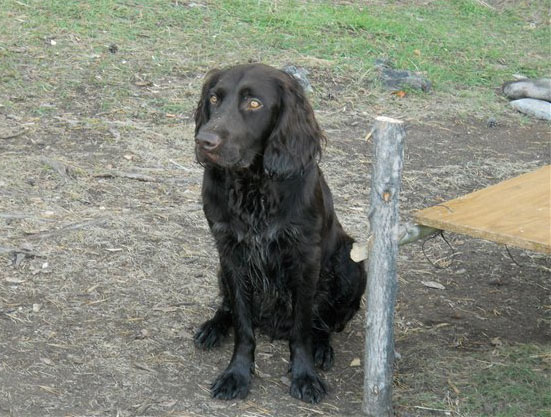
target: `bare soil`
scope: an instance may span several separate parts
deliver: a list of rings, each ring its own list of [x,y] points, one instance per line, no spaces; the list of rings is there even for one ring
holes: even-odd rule
[[[0,382],[0,416],[110,415],[309,416],[359,415],[362,396],[363,371],[355,359],[363,359],[363,310],[333,341],[337,360],[332,370],[323,374],[331,390],[325,401],[313,407],[288,396],[287,345],[258,335],[257,370],[249,397],[244,401],[215,401],[210,398],[208,386],[229,361],[232,344],[231,337],[221,348],[206,352],[196,350],[191,339],[197,326],[212,314],[217,302],[217,257],[200,204],[201,167],[194,163],[191,116],[181,115],[149,120],[99,112],[100,97],[84,91],[89,100],[86,111],[79,110],[77,101],[38,117],[32,113],[32,98],[27,113],[11,114],[0,107]],[[451,248],[441,238],[402,247],[399,260],[399,295],[396,313],[396,348],[401,358],[397,361],[395,394],[397,416],[435,415],[407,401],[412,393],[428,392],[460,408],[463,380],[450,381],[450,361],[462,362],[478,352],[489,352],[518,342],[548,345],[551,340],[549,321],[551,257],[506,247],[464,236],[445,234]],[[489,128],[485,120],[428,118],[409,122],[401,204],[402,220],[409,220],[413,211],[472,191],[550,163],[549,124],[516,118]],[[364,140],[372,117],[358,110],[337,111],[319,102],[318,118],[330,138],[321,164],[333,192],[339,218],[347,230],[359,240],[365,238],[372,146]],[[446,289],[427,288],[421,281],[439,281]]]

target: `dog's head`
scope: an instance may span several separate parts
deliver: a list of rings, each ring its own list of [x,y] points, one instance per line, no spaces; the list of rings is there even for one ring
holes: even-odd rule
[[[195,114],[195,138],[197,159],[201,164],[217,166],[232,169],[248,169],[254,166],[259,167],[271,175],[279,177],[288,177],[298,174],[321,155],[321,142],[324,137],[315,119],[313,111],[301,87],[295,79],[284,72],[271,67],[259,64],[234,66],[228,69],[211,71],[206,78]]]

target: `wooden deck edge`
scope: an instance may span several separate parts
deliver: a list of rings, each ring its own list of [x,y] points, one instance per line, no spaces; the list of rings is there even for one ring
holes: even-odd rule
[[[547,244],[544,242],[537,242],[525,239],[515,235],[515,236],[509,239],[507,235],[498,234],[488,230],[483,230],[474,228],[464,225],[458,228],[455,224],[444,221],[439,221],[432,219],[426,219],[419,215],[414,215],[414,219],[418,224],[455,233],[469,236],[489,241],[500,244],[507,245],[551,255],[551,244]]]

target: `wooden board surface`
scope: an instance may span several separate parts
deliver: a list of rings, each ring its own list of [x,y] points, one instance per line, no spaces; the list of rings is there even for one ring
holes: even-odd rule
[[[447,231],[465,234],[499,243],[551,254],[551,166],[548,165],[534,171],[438,205],[419,211],[414,216],[417,223]]]

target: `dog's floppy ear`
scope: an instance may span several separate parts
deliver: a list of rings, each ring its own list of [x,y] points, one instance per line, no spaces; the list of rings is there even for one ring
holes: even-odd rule
[[[195,126],[195,135],[202,125],[208,121],[210,116],[209,112],[208,101],[209,100],[208,93],[209,91],[218,81],[223,71],[218,69],[211,70],[205,75],[200,98],[198,102],[197,107],[194,114]]]
[[[315,118],[313,110],[306,97],[302,88],[295,79],[283,72],[280,81],[280,104],[279,115],[274,128],[267,140],[265,147],[263,161],[265,171],[274,177],[287,178],[302,173],[307,166],[321,156],[321,141],[326,140]]]

